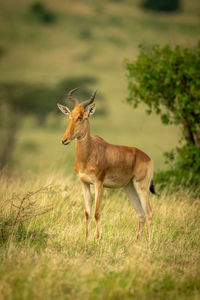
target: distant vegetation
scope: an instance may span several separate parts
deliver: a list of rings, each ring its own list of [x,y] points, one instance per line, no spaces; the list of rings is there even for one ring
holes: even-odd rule
[[[175,187],[183,185],[196,190],[200,185],[200,91],[200,75],[199,71],[200,65],[200,41],[195,49],[182,48],[178,46],[172,49],[167,45],[163,47],[155,46],[150,49],[142,47],[137,60],[133,62],[129,61],[125,64],[129,74],[129,98],[126,100],[136,108],[141,102],[148,106],[147,113],[150,114],[154,111],[159,115],[163,124],[169,124],[180,125],[182,132],[181,138],[182,140],[182,146],[175,149],[165,154],[169,170],[158,174],[157,179],[166,185],[173,181]]]
[[[0,134],[2,144],[0,154],[0,166],[1,168],[5,166],[10,162],[12,153],[13,153],[15,145],[17,133],[24,116],[31,115],[35,116],[40,125],[44,125],[46,118],[51,112],[54,113],[59,112],[56,108],[57,102],[68,102],[68,106],[72,107],[71,103],[67,98],[67,94],[69,90],[75,87],[81,88],[79,92],[80,102],[90,97],[91,92],[90,86],[96,82],[95,77],[88,77],[82,76],[69,78],[61,80],[57,85],[53,86],[42,84],[30,84],[23,82],[6,83],[0,81],[0,123],[1,127]],[[106,106],[101,105],[97,112],[97,115],[106,115]],[[100,95],[99,99],[103,100],[102,96]]]
[[[180,7],[180,0],[143,0],[142,6],[147,9],[148,9],[156,11],[170,12],[177,11]]]
[[[6,52],[6,51],[4,47],[0,46],[0,59]]]
[[[38,21],[39,22],[49,24],[55,23],[57,18],[56,13],[46,7],[45,4],[39,1],[35,1],[37,2],[33,2],[30,7],[30,10],[32,14]]]

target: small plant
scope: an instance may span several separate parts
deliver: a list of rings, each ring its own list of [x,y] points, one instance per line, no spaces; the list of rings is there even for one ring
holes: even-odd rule
[[[48,187],[43,187],[35,191],[29,192],[24,195],[17,194],[13,194],[11,198],[6,200],[1,203],[0,228],[0,244],[3,244],[8,241],[10,237],[14,237],[15,240],[19,241],[24,240],[27,236],[33,236],[37,233],[34,231],[27,232],[25,227],[24,222],[28,220],[47,213],[55,208],[51,205],[41,206],[38,202],[38,198],[34,198],[34,200],[32,200],[33,197],[39,194],[48,192],[50,187],[46,186]],[[9,210],[5,213],[7,206],[9,206]]]

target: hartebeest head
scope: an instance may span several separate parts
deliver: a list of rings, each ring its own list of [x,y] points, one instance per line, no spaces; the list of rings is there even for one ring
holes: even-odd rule
[[[76,88],[75,88],[68,93],[68,97],[70,101],[72,101],[75,105],[73,109],[71,110],[66,106],[59,104],[57,104],[59,109],[66,115],[69,117],[69,123],[67,128],[62,138],[62,143],[65,145],[69,144],[72,140],[76,138],[78,139],[83,138],[88,129],[89,125],[88,119],[90,115],[94,114],[95,110],[95,103],[92,102],[95,100],[96,91],[94,91],[90,99],[85,101],[81,103],[79,103],[79,101],[73,97],[73,93],[78,89]],[[86,109],[88,105],[92,104],[93,103],[93,104],[87,111]]]

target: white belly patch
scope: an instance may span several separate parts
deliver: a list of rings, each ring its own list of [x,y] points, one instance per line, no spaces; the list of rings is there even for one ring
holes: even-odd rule
[[[79,177],[81,181],[92,184],[93,182],[94,184],[95,180],[94,176],[88,175],[89,174],[79,172]]]
[[[127,184],[132,179],[130,178],[123,178],[123,179],[116,177],[105,177],[103,182],[103,186],[105,187],[112,188],[119,188]],[[82,181],[89,184],[94,184],[96,180],[96,178],[95,174],[89,174],[81,172],[78,173],[80,174],[78,174],[81,181]]]

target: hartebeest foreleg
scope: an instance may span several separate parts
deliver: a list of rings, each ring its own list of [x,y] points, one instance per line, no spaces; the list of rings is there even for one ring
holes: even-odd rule
[[[147,239],[148,243],[150,241],[151,231],[152,216],[152,212],[151,207],[149,201],[149,183],[147,179],[145,178],[144,180],[137,182],[138,181],[134,181],[134,186],[137,193],[139,197],[141,204],[146,216],[147,224]]]
[[[141,205],[141,203],[136,191],[134,187],[132,182],[126,186],[125,185],[124,190],[128,197],[135,210],[138,215],[139,219],[139,230],[137,236],[137,240],[139,240],[143,232],[145,223],[145,213]]]
[[[82,186],[83,192],[85,203],[85,208],[86,224],[86,238],[88,238],[89,233],[90,229],[90,225],[91,209],[91,198],[90,185],[87,183],[82,182]]]
[[[95,182],[95,212],[96,228],[96,235],[98,240],[100,236],[100,223],[99,225],[100,219],[100,204],[102,196],[103,187],[103,183],[99,181]]]

